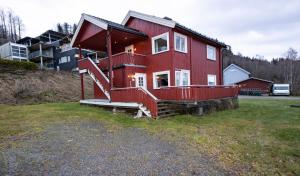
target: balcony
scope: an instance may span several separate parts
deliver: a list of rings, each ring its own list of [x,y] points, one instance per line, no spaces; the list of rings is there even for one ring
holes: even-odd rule
[[[121,66],[125,64],[134,65],[141,65],[145,66],[145,55],[135,53],[131,53],[124,52],[120,53],[119,53],[112,56],[113,66],[114,67],[116,67]],[[104,70],[109,68],[109,61],[107,56],[106,58],[102,58],[97,61],[99,61],[98,65],[100,69]]]
[[[35,51],[30,53],[29,55],[29,59],[34,59],[42,56],[44,58],[53,58],[53,54],[52,50],[44,50],[43,52],[42,50],[42,54],[41,56],[40,51]]]

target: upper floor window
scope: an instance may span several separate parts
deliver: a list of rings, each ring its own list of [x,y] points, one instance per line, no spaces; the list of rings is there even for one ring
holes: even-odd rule
[[[154,37],[152,39],[152,54],[155,54],[167,51],[169,50],[169,34],[168,32]]]
[[[208,45],[207,46],[207,58],[211,60],[216,60],[216,48],[212,46]]]
[[[187,38],[186,36],[175,32],[174,34],[175,50],[181,52],[187,53]]]
[[[207,77],[209,87],[210,86],[215,86],[217,84],[216,81],[216,75],[210,75],[210,73]]]

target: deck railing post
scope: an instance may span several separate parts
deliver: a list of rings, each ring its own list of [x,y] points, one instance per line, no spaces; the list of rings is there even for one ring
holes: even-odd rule
[[[109,28],[107,31],[106,39],[107,45],[107,51],[109,62],[109,75],[110,91],[109,89],[110,95],[113,87],[113,70],[112,72],[113,66],[112,54],[111,45],[111,32]]]
[[[85,73],[80,73],[81,87],[81,100],[84,100],[84,83],[83,74]],[[79,48],[79,60],[82,60],[82,51],[80,45]]]

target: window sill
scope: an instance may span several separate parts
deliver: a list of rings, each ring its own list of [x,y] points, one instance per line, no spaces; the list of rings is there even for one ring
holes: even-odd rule
[[[187,51],[183,51],[177,50],[175,48],[175,51],[180,53],[187,54],[188,52]]]
[[[207,58],[207,60],[214,61],[218,60],[216,59],[211,59]]]
[[[167,50],[161,51],[156,53],[152,53],[152,55],[155,55],[167,52],[169,51],[169,49]]]
[[[169,86],[166,86],[162,87],[157,87],[159,88],[155,87],[153,89],[157,90],[158,89],[162,89],[171,88]]]

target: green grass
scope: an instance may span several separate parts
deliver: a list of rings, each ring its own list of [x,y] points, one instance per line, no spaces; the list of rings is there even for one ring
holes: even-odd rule
[[[300,102],[284,100],[283,101],[265,100],[241,100],[239,109],[213,113],[202,117],[190,116],[185,115],[156,120],[142,119],[134,119],[128,115],[120,113],[114,114],[108,111],[93,107],[81,106],[77,103],[63,103],[32,105],[12,106],[0,105],[0,142],[0,147],[4,147],[7,143],[10,137],[24,136],[39,132],[49,125],[62,122],[72,123],[82,120],[91,119],[98,120],[105,124],[111,130],[115,130],[126,127],[135,127],[143,129],[154,135],[158,135],[162,138],[168,140],[186,140],[189,147],[197,148],[200,151],[216,157],[225,168],[237,170],[241,174],[270,175],[277,174],[296,175],[300,174],[300,108],[292,108],[288,106],[291,104],[300,104]]]

